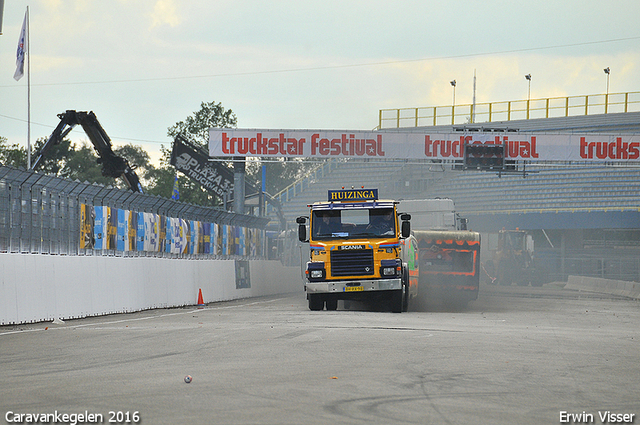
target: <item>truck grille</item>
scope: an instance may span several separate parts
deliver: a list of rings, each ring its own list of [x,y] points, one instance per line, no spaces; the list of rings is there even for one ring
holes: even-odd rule
[[[375,271],[374,267],[373,250],[369,249],[364,250],[349,250],[341,251],[337,250],[331,251],[330,257],[331,265],[331,276],[356,276],[373,275]]]

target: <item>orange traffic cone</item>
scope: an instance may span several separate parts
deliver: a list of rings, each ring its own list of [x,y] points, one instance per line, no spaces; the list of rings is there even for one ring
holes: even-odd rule
[[[205,305],[203,299],[202,291],[200,288],[199,291],[197,303],[198,306],[203,306]]]

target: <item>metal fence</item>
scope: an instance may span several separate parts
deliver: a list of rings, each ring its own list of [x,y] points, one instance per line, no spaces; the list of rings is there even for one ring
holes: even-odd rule
[[[90,183],[70,180],[0,165],[0,253],[29,253],[71,255],[124,255],[113,250],[98,250],[81,248],[81,205],[104,206],[143,213],[152,213],[168,217],[234,226],[239,228],[258,229],[262,233],[269,219],[232,213],[217,209],[198,206],[156,196],[148,195]],[[147,253],[134,255],[171,256],[164,252]]]
[[[378,129],[449,125],[530,119],[613,113],[636,112],[640,110],[640,92],[627,92],[625,93],[615,93],[520,100],[482,103],[427,107],[399,108],[379,110],[379,120]]]
[[[628,255],[623,255],[614,251],[606,252],[600,255],[583,251],[574,251],[564,255],[557,250],[545,249],[536,253],[539,269],[548,281],[567,281],[569,275],[580,276],[585,276],[605,279],[640,282],[640,258]],[[635,246],[630,248],[635,250]]]

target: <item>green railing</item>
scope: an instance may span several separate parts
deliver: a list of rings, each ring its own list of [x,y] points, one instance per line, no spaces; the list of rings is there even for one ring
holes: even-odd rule
[[[602,94],[547,98],[510,101],[442,106],[389,109],[383,109],[379,111],[379,120],[378,129],[391,128],[434,126],[441,125],[450,125],[531,119],[614,113],[640,112],[640,92]]]

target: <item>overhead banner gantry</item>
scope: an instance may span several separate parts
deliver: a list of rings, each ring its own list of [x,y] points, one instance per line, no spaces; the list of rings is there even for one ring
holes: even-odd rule
[[[559,133],[553,134],[510,132],[463,132],[451,133],[332,130],[223,129],[210,128],[209,156],[216,157],[251,156],[262,157],[319,158],[342,158],[420,160],[430,159],[455,161],[464,159],[464,146],[469,144],[498,145],[503,146],[505,160],[535,162],[640,162],[640,134],[570,134]]]

